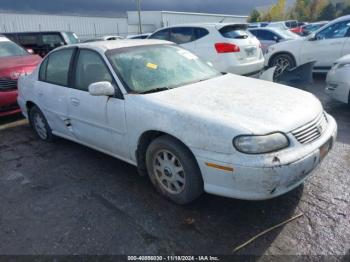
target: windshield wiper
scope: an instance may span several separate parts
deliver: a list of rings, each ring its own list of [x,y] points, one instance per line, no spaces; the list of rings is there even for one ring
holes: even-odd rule
[[[138,92],[138,94],[146,94],[158,92],[168,90],[172,88],[166,87],[160,87],[158,88],[157,88],[141,92]]]

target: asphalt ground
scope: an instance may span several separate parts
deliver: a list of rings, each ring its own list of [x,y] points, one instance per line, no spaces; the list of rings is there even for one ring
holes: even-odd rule
[[[257,234],[302,212],[303,216],[262,236],[236,253],[242,255],[249,254],[259,257],[263,255],[327,255],[323,258],[348,254],[350,249],[350,107],[332,100],[324,95],[324,76],[315,76],[315,83],[305,88],[320,98],[326,110],[336,118],[339,127],[338,138],[333,150],[323,162],[315,174],[301,186],[285,195],[268,201],[246,201],[224,198],[205,194],[192,204],[185,206],[175,205],[158,195],[147,178],[138,175],[135,167],[83,146],[63,139],[58,139],[53,143],[46,143],[38,140],[25,120],[20,116],[0,118],[0,254],[54,255],[85,254],[132,254],[149,255],[190,254],[231,255],[234,248]]]

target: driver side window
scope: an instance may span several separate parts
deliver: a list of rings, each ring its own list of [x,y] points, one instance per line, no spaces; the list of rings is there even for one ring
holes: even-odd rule
[[[348,37],[349,35],[350,21],[343,21],[329,26],[317,34],[316,37],[317,40],[332,39]]]
[[[93,51],[87,50],[80,50],[78,60],[76,66],[75,79],[75,83],[74,87],[79,90],[87,91],[90,84],[97,82],[106,81],[112,83],[113,79],[111,74],[108,68],[100,56],[100,55]]]

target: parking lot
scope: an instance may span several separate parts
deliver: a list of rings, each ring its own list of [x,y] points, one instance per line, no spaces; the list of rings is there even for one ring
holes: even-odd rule
[[[166,200],[156,193],[148,179],[137,174],[136,168],[121,161],[75,143],[60,139],[51,144],[39,141],[31,130],[28,124],[19,116],[0,119],[0,254],[7,254],[206,254],[215,255],[232,254],[233,248],[241,244],[262,231],[300,213],[305,215],[267,234],[240,250],[237,254],[270,255],[295,255],[299,254],[316,255],[340,255],[349,254],[350,244],[350,131],[350,107],[331,100],[323,95],[324,76],[316,76],[316,82],[307,89],[319,97],[327,111],[336,118],[339,127],[338,140],[333,150],[321,165],[315,175],[302,186],[283,196],[267,201],[253,202],[222,198],[205,194],[192,204],[185,206],[178,206]]]

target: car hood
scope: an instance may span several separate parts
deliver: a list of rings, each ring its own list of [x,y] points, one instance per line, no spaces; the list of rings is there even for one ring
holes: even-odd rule
[[[41,57],[36,55],[25,55],[23,56],[1,57],[0,58],[0,74],[2,74],[2,72],[6,72],[12,69],[19,69],[24,68],[22,69],[28,68],[26,67],[32,68],[36,66],[40,63],[41,59]]]
[[[253,134],[266,134],[271,132],[280,131],[287,133],[315,119],[323,110],[320,101],[312,94],[298,89],[270,82],[231,74],[222,76],[205,81],[176,88],[166,91],[145,95],[148,99],[157,100],[164,105],[172,105],[172,107],[192,114],[203,118],[214,119],[235,128],[240,127]]]

